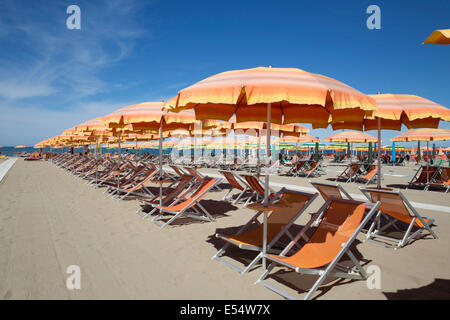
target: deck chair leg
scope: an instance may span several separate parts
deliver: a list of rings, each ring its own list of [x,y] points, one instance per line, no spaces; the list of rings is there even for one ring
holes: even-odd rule
[[[233,189],[234,188],[230,188],[229,190],[222,199],[222,201],[229,200],[227,198],[232,191]]]
[[[415,218],[414,218],[409,225],[407,230],[402,240],[399,242],[398,247],[402,247],[406,245],[411,239],[408,240],[408,236],[410,233],[414,224],[417,219]]]
[[[236,204],[248,189],[246,188],[245,188],[232,203],[235,204]]]
[[[208,218],[209,220],[213,222],[214,220],[215,222],[215,218],[212,216],[211,215],[198,201],[197,205],[204,213]]]

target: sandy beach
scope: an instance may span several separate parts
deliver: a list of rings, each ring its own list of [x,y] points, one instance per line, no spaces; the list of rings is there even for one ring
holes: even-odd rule
[[[140,206],[136,200],[117,201],[104,196],[103,189],[94,189],[82,180],[46,161],[26,162],[19,158],[0,185],[0,299],[267,299],[282,299],[282,297],[253,282],[263,273],[259,267],[243,275],[211,258],[223,242],[213,236],[216,232],[231,233],[248,220],[254,211],[220,201],[226,191],[210,193],[202,203],[217,219],[214,223],[182,221],[161,230],[149,220],[142,220],[135,212]],[[357,252],[365,267],[376,265],[381,269],[381,289],[368,289],[365,281],[335,281],[331,279],[315,294],[318,299],[450,299],[450,264],[448,257],[450,246],[450,212],[438,211],[439,206],[448,208],[450,194],[412,190],[402,190],[409,200],[436,207],[418,210],[421,214],[436,219],[434,230],[440,239],[428,236],[398,250],[391,249],[365,242],[362,234],[356,244]],[[267,281],[301,299],[315,277],[283,272]],[[399,185],[410,180],[415,166],[399,168],[384,167],[384,185]],[[67,268],[71,265],[79,265],[81,272],[81,290],[68,290],[66,286]],[[272,183],[295,185],[301,188],[312,188],[306,178],[272,176]],[[248,260],[254,255],[236,249],[227,254],[227,258],[238,264],[241,259]],[[343,166],[328,165],[327,173],[318,180],[332,179]],[[351,194],[360,194],[355,183],[348,183],[344,188]],[[311,213],[324,203],[319,196],[307,210]],[[302,225],[308,220],[309,214],[304,214],[297,222]],[[217,170],[201,169],[205,173],[217,174]]]

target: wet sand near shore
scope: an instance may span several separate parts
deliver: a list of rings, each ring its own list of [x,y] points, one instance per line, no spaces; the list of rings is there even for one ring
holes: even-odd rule
[[[94,189],[82,180],[46,161],[25,162],[20,158],[0,184],[0,299],[254,299],[284,299],[254,281],[262,274],[261,266],[244,275],[211,258],[224,243],[213,236],[216,232],[231,233],[248,221],[254,212],[249,209],[242,209],[242,204],[234,205],[220,201],[226,191],[211,192],[202,203],[216,218],[215,222],[200,222],[184,219],[162,230],[152,223],[150,219],[142,220],[135,212],[140,206],[136,200],[117,201],[104,196],[102,188]],[[363,235],[359,235],[356,245],[357,258],[361,258],[365,267],[376,265],[381,269],[381,289],[368,289],[365,281],[356,281],[327,279],[327,284],[319,289],[315,296],[322,299],[450,299],[450,263],[448,256],[450,249],[450,213],[420,209],[420,214],[436,219],[434,230],[440,239],[427,236],[397,251],[363,241]],[[301,299],[317,277],[300,275],[277,268],[275,278],[270,278],[268,282]],[[402,190],[411,201],[443,206],[449,206],[450,195],[434,191]],[[393,168],[393,173],[407,177],[385,176],[383,185],[403,185],[410,180],[415,167]],[[68,290],[66,286],[66,268],[71,265],[78,265],[81,270],[81,290]],[[247,261],[255,255],[234,248],[225,258],[241,267],[240,261]],[[273,182],[311,187],[306,178],[271,176]],[[317,180],[330,181],[344,167],[328,165],[326,169],[330,172]],[[358,187],[362,184],[342,183],[350,193],[360,193]],[[307,211],[312,212],[323,204],[322,198],[317,198]],[[301,226],[307,222],[310,214],[303,214],[297,223]],[[202,172],[211,172],[218,174],[217,170],[201,169]],[[389,174],[390,167],[384,167],[383,172]]]

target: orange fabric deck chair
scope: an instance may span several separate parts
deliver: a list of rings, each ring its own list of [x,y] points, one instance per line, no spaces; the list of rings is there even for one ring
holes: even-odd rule
[[[251,199],[252,201],[255,197],[258,202],[261,198],[264,199],[264,196],[265,190],[263,185],[259,179],[253,175],[244,174],[242,175],[241,175],[245,180],[250,188],[251,188],[252,193],[247,200],[244,205],[244,207],[248,207],[246,206],[250,203]],[[269,197],[275,196],[275,192],[269,187]]]
[[[243,195],[251,190],[252,189],[248,186],[247,182],[238,175],[231,171],[223,170],[219,170],[219,174],[220,172],[225,178],[227,180],[231,187],[227,193],[225,195],[222,200],[226,200],[227,201],[231,199],[232,197],[231,192],[235,189],[239,190],[240,191],[238,195],[235,200],[231,203],[235,204],[240,200]]]
[[[159,177],[159,168],[147,168],[144,174],[138,177],[131,183],[125,188],[117,189],[114,198],[118,200],[123,200],[128,197],[132,195],[137,196],[155,196],[146,188],[149,183],[151,183],[155,178]],[[125,193],[122,196],[121,193]]]
[[[395,191],[366,188],[360,188],[361,192],[372,202],[380,202],[381,204],[378,213],[367,232],[366,237],[369,241],[389,247],[397,249],[407,245],[421,233],[426,229],[436,240],[437,236],[431,229],[434,219],[426,219],[422,217],[401,192]],[[400,239],[394,238],[387,235],[382,235],[386,229],[392,226],[405,235]],[[405,232],[402,228],[396,225],[399,221],[408,225]],[[385,218],[386,222],[382,221],[381,217]],[[413,228],[418,229],[412,233]]]
[[[338,176],[336,180],[342,180],[346,182],[350,182],[353,180],[352,179],[356,178],[361,166],[361,164],[357,163],[352,163],[354,164],[349,164],[345,170],[340,174]]]
[[[182,193],[186,192],[195,180],[195,176],[184,174],[179,181],[173,183],[166,188],[165,189],[162,195],[161,204],[159,200],[159,194],[152,197],[148,199],[138,199],[140,203],[142,207],[135,212],[144,219],[155,213],[157,209],[153,207],[149,212],[145,212],[144,208],[148,206],[155,205],[159,205],[168,206],[174,203]],[[173,187],[174,183],[177,186]]]
[[[206,177],[198,171],[198,170],[193,167],[186,166],[182,168],[189,174],[192,175],[194,175],[198,181],[200,181]],[[223,191],[222,190],[218,185],[215,185],[214,188],[215,188],[219,191]]]
[[[427,183],[428,182],[433,180],[435,176],[438,172],[438,167],[430,166],[429,166],[427,171],[427,165],[422,165],[416,172],[412,179],[408,183],[407,189],[412,186],[421,187],[426,187]]]
[[[365,174],[358,175],[355,179],[355,181],[358,181],[365,182],[366,185],[370,183],[374,182],[375,179],[377,175],[378,170],[378,166],[376,165],[369,165],[369,166],[366,171]]]
[[[182,170],[182,169],[175,165],[170,165],[170,169],[171,167],[173,171],[180,177],[181,177],[187,173]]]
[[[303,167],[306,166],[307,160],[298,160],[294,165],[287,173],[287,175],[289,175],[298,176],[302,171],[303,173]]]
[[[217,237],[227,242],[212,258],[217,260],[234,269],[242,274],[247,272],[262,258],[263,232],[263,226],[258,220],[263,211],[259,211],[243,226],[239,230],[235,235],[226,235],[216,234]],[[289,190],[284,188],[278,192],[281,197],[277,203],[278,206],[283,206],[283,209],[270,212],[267,219],[267,248],[268,252],[276,253],[281,251],[280,246],[280,238],[287,235],[292,241],[293,237],[290,230],[295,222],[318,195],[317,193],[312,194]],[[231,244],[245,250],[259,251],[260,252],[243,270],[233,264],[225,260],[222,256]]]
[[[309,169],[305,170],[304,172],[300,172],[299,174],[300,176],[304,176],[308,178],[308,177],[313,176],[317,176],[319,175],[318,171],[320,167],[321,162],[319,161],[315,161],[310,165]]]
[[[442,188],[445,189],[445,193],[449,192],[450,186],[450,167],[442,167],[437,178],[433,179],[436,181],[427,184],[427,185],[424,190],[429,190],[430,187],[438,188]]]
[[[155,209],[159,210],[159,214],[154,217],[152,221],[162,229],[171,223],[176,219],[182,216],[188,217],[204,221],[213,221],[215,220],[211,214],[199,203],[213,187],[221,182],[222,178],[205,177],[186,193],[179,197],[178,201],[166,206],[162,206],[151,204]],[[164,223],[157,221],[162,218],[163,214],[169,214],[174,216]]]
[[[327,201],[296,236],[279,255],[266,254],[266,258],[272,262],[257,281],[269,289],[289,299],[296,299],[282,290],[276,288],[265,281],[271,271],[278,265],[292,269],[301,274],[319,275],[319,277],[305,296],[305,300],[311,299],[314,293],[328,276],[353,279],[367,279],[367,274],[364,269],[351,251],[350,247],[362,228],[377,211],[379,203],[375,204],[365,217],[364,216],[367,206],[364,202],[340,199],[330,197]],[[351,268],[338,264],[344,255],[348,256],[355,266]],[[300,249],[293,254],[289,255],[294,246],[302,243]],[[312,236],[308,237],[307,232],[312,229]],[[316,228],[312,227],[319,222]]]
[[[343,188],[340,184],[332,184],[315,181],[308,180],[308,182],[312,184],[319,192],[325,201],[326,201],[331,197],[333,197],[337,199],[343,199],[354,200]]]

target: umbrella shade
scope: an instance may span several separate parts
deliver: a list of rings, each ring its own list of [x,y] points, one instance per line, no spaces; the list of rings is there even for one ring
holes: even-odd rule
[[[324,139],[325,141],[330,142],[350,142],[359,143],[376,142],[377,140],[378,139],[368,134],[361,132],[349,131],[345,131],[347,132],[343,132],[337,133],[331,136]]]
[[[407,142],[408,141],[439,141],[446,140],[450,139],[450,130],[446,129],[417,129],[415,130],[410,130],[391,139],[392,141],[396,142],[403,141]]]
[[[279,143],[295,143],[314,142],[320,142],[320,139],[310,135],[306,134],[298,137],[283,137],[279,139]]]
[[[446,45],[450,44],[450,29],[444,29],[440,30],[437,30],[433,31],[429,37],[424,41],[424,44],[439,44]]]
[[[235,113],[237,122],[257,121],[266,122],[267,104],[271,102],[271,123],[281,124],[296,123],[312,123],[314,128],[326,128],[331,120],[336,122],[347,121],[361,122],[367,116],[372,115],[376,107],[373,99],[339,81],[320,75],[293,68],[270,68],[261,67],[257,68],[224,72],[205,79],[181,91],[167,103],[168,107],[174,111],[179,111],[185,109],[195,109],[196,119],[217,119],[227,121]]]

